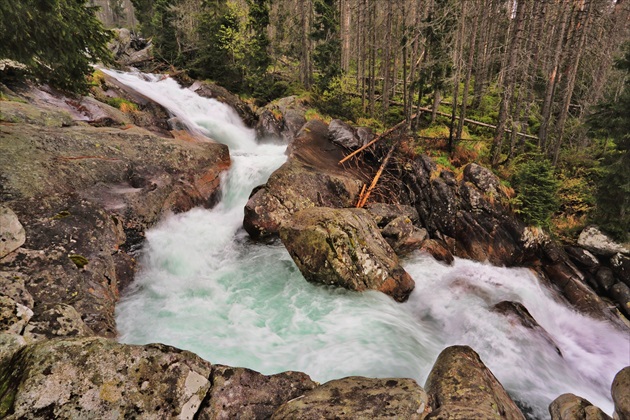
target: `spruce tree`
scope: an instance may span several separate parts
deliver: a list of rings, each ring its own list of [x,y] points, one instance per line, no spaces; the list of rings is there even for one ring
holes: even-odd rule
[[[87,0],[21,0],[0,2],[0,59],[14,60],[27,66],[29,75],[39,81],[68,91],[81,92],[87,89],[86,75],[92,72],[90,64],[100,61],[109,61],[110,54],[106,46],[110,36],[96,16],[96,8],[87,5]]]
[[[321,93],[328,89],[335,78],[341,75],[342,71],[341,66],[341,45],[339,33],[340,28],[339,21],[339,13],[335,0],[315,0],[313,4],[315,14],[313,31],[311,33],[311,37],[317,44],[314,50],[313,60],[318,72],[316,79],[316,85]]]
[[[594,220],[599,226],[619,240],[627,240],[630,229],[630,91],[630,43],[626,43],[624,57],[618,61],[616,67],[626,73],[626,80],[623,91],[616,99],[608,101],[600,105],[594,114],[589,120],[590,125],[598,134],[602,134],[613,141],[614,147],[603,160],[602,170],[603,174],[598,184],[598,190],[596,195],[597,207],[594,216]]]
[[[536,226],[549,227],[551,217],[559,208],[558,190],[559,184],[554,174],[552,165],[547,159],[539,155],[534,155],[519,165],[511,180],[513,185],[517,191],[517,195],[516,200],[518,204],[518,211],[526,223]]]

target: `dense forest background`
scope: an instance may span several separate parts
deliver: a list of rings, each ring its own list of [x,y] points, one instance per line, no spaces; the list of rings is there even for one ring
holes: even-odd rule
[[[556,234],[570,236],[593,218],[608,231],[623,239],[630,227],[630,161],[628,155],[630,124],[630,2],[619,0],[169,0],[92,0],[109,19],[108,25],[127,26],[152,40],[157,64],[153,70],[184,72],[192,78],[212,80],[260,105],[283,96],[296,95],[312,107],[311,114],[324,118],[339,118],[379,130],[401,123],[410,135],[407,152],[432,154],[440,164],[455,169],[472,160],[488,163],[517,192],[511,204],[532,224],[550,227]],[[18,12],[5,5],[5,15]],[[132,3],[136,16],[129,14]]]

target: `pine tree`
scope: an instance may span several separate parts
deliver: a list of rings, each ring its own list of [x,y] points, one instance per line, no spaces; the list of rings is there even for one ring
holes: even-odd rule
[[[617,64],[617,68],[627,73],[624,89],[616,100],[606,102],[600,105],[589,121],[592,128],[612,139],[614,143],[614,148],[605,158],[603,164],[603,175],[598,185],[598,190],[596,195],[597,207],[594,217],[596,223],[619,240],[627,240],[630,229],[630,42],[625,46],[625,55]]]
[[[559,209],[558,190],[559,184],[553,172],[553,168],[550,162],[544,156],[536,155],[520,164],[511,180],[518,193],[516,199],[519,208],[518,210],[526,223],[536,226],[548,227],[552,214]]]
[[[20,1],[0,1],[0,59],[9,59],[17,61],[27,66],[30,76],[42,83],[47,83],[62,89],[75,92],[85,91],[87,87],[86,75],[92,72],[91,63],[110,60],[110,53],[106,47],[111,34],[103,28],[102,23],[96,18],[96,8],[87,5],[85,0],[20,0]]]
[[[313,60],[318,73],[316,80],[316,85],[321,93],[328,89],[335,78],[341,75],[341,43],[339,33],[340,28],[339,19],[339,14],[335,0],[315,0],[313,4],[315,15],[313,29],[311,33],[311,37],[317,44],[314,50]]]

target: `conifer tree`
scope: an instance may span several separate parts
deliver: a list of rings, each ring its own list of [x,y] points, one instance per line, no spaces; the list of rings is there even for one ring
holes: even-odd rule
[[[87,89],[86,75],[92,72],[91,63],[110,60],[110,54],[106,46],[111,34],[103,28],[102,23],[96,18],[96,8],[87,5],[85,0],[20,0],[20,1],[0,1],[0,59],[11,59],[26,65],[30,76],[43,83],[48,83],[54,86],[68,91],[81,92]]]

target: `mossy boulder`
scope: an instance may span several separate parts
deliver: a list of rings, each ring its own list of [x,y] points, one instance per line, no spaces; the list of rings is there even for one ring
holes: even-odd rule
[[[425,384],[425,390],[429,394],[433,411],[430,418],[441,419],[516,419],[521,420],[525,418],[519,409],[493,374],[484,364],[477,353],[468,346],[451,346],[442,351],[434,365]]]
[[[291,419],[313,420],[324,419],[373,419],[390,418],[416,420],[424,419],[430,411],[427,395],[421,387],[412,379],[396,378],[382,378],[348,377],[342,379],[330,381],[306,393],[303,397],[297,398],[282,405],[272,416],[272,420]]]
[[[619,420],[626,420],[630,419],[630,365],[618,372],[613,381],[612,388],[612,396],[615,406],[615,414]]]
[[[280,227],[280,238],[306,279],[312,282],[338,286],[357,291],[378,290],[391,296],[398,301],[406,300],[416,284],[400,265],[396,254],[379,232],[378,228],[366,209],[337,209],[321,207],[311,207],[298,212]]]
[[[280,225],[297,211],[310,207],[332,207],[336,208],[351,207],[356,203],[364,180],[352,171],[346,171],[337,164],[343,156],[342,150],[328,139],[328,128],[324,122],[313,120],[307,123],[290,146],[289,160],[272,174],[266,184],[254,190],[245,208],[244,227],[252,238],[259,239],[277,236]]]

